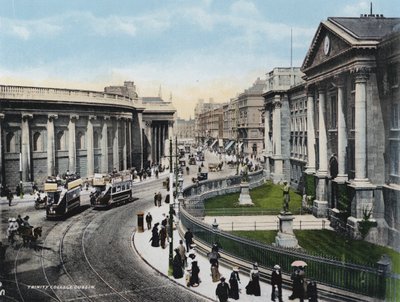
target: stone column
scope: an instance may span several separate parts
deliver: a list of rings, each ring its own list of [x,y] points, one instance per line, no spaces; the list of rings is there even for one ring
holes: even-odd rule
[[[75,173],[77,169],[76,168],[76,122],[80,116],[76,115],[71,115],[70,118],[68,126],[69,140],[68,147],[68,151],[69,163],[68,168],[71,173]]]
[[[119,118],[116,118],[116,120],[114,120],[114,126],[113,149],[113,168],[117,169],[119,172],[120,168],[119,147]]]
[[[168,139],[172,139],[174,134],[173,131],[173,121],[168,121]]]
[[[110,120],[110,116],[104,116],[104,118],[102,127],[102,131],[101,150],[101,173],[108,173],[108,147],[108,120]]]
[[[344,80],[341,76],[336,79],[337,89],[337,98],[338,106],[337,104],[338,112],[338,155],[338,174],[335,180],[338,183],[345,183],[348,177],[345,170],[346,160],[347,138],[346,124],[345,115],[345,105],[344,84]]]
[[[264,133],[265,151],[265,155],[264,153],[265,159],[265,167],[266,177],[270,179],[270,172],[271,174],[270,168],[269,159],[271,155],[271,144],[269,135],[270,129],[270,114],[269,107],[265,109],[264,116]]]
[[[92,177],[94,174],[94,144],[93,133],[94,135],[92,120],[96,120],[96,116],[90,115],[89,117],[88,115],[87,135],[86,140],[87,138],[87,177]]]
[[[129,168],[131,168],[133,167],[132,156],[132,118],[129,118],[127,121],[127,147],[128,163],[127,163]]]
[[[307,91],[307,164],[306,168],[305,173],[310,175],[315,173],[315,139],[314,116],[314,96],[312,91]]]
[[[122,143],[122,154],[123,160],[122,158],[123,166],[123,170],[127,170],[127,120],[125,119],[123,120],[122,121],[123,128],[122,131],[123,138]]]
[[[366,85],[368,77],[368,73],[364,71],[358,71],[355,76],[355,177],[354,182],[367,182],[366,163],[366,95]]]
[[[147,150],[147,162],[152,161],[152,147],[153,149],[152,142],[152,122],[150,121],[146,121],[145,127],[146,135],[148,141]],[[145,164],[147,164],[146,162]]]
[[[327,140],[325,118],[326,96],[325,87],[320,86],[318,90],[319,96],[319,104],[318,108],[319,120],[319,168],[316,174],[317,178],[316,198],[313,205],[313,212],[314,216],[319,217],[326,217],[328,208],[327,193],[327,182],[328,170],[327,147]]]
[[[275,95],[273,103],[274,107],[273,116],[273,145],[274,151],[273,151],[274,165],[273,180],[275,184],[283,180],[284,177],[283,172],[283,161],[282,152],[281,129],[281,113],[282,103],[279,95]]]
[[[4,114],[0,113],[0,184],[3,185],[4,185],[4,169],[3,152],[3,133],[2,128],[3,120],[5,116]]]
[[[351,185],[355,191],[355,195],[351,205],[351,217],[348,218],[348,223],[353,229],[357,230],[357,221],[363,218],[363,212],[368,211],[373,209],[374,197],[374,191],[376,187],[370,183],[367,173],[367,149],[366,145],[367,139],[367,122],[366,118],[367,102],[367,95],[366,91],[367,85],[367,81],[369,77],[369,72],[368,68],[362,67],[352,71],[355,77],[355,178]]]
[[[47,172],[48,176],[54,176],[55,174],[55,135],[54,120],[58,118],[58,116],[53,114],[49,114],[48,116],[47,123]]]
[[[153,163],[154,163],[158,162],[159,154],[159,134],[160,126],[158,125],[157,124],[154,128],[155,133],[154,138],[154,142],[155,150],[154,159]]]

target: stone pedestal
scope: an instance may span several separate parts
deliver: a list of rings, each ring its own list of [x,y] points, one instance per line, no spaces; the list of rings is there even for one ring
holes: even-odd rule
[[[245,182],[240,184],[241,188],[241,192],[239,198],[239,205],[251,206],[254,205],[250,196],[249,191],[249,183]]]
[[[293,248],[297,248],[299,247],[298,242],[293,232],[293,220],[294,218],[291,212],[280,212],[282,214],[278,215],[279,223],[279,231],[275,239],[275,243],[277,246]]]
[[[318,176],[317,177],[316,200],[314,200],[313,207],[313,215],[318,218],[322,218],[327,217],[328,206],[327,195],[327,178],[326,180],[327,175],[325,172],[321,172],[319,171],[316,176]]]

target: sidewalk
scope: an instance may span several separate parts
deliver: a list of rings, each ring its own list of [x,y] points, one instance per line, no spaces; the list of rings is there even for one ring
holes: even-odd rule
[[[185,277],[179,279],[175,279],[171,276],[168,276],[168,268],[169,246],[164,249],[160,247],[152,247],[150,243],[151,231],[146,229],[146,222],[145,225],[145,232],[137,232],[134,234],[133,243],[134,247],[140,256],[153,268],[179,284],[186,287],[185,281]],[[200,294],[214,301],[216,300],[215,292],[218,282],[213,283],[211,278],[210,263],[206,257],[200,253],[196,253],[196,257],[200,270],[199,276],[202,281],[198,287],[190,287],[191,290]],[[238,301],[255,302],[260,301],[271,301],[271,285],[265,282],[260,282],[261,292],[261,297],[256,297],[252,295],[246,295],[245,290],[245,286],[249,283],[249,278],[248,274],[240,273],[241,286],[242,290]],[[160,207],[154,207],[149,210],[153,218],[153,224],[159,222],[161,225],[162,215],[163,213],[168,214],[169,210],[169,205],[165,204]],[[220,265],[220,272],[228,281],[231,273],[232,272],[231,267],[227,267]],[[178,245],[181,238],[177,230],[174,230],[173,235],[173,248],[175,249]],[[288,298],[291,294],[291,291],[283,289],[283,300],[288,302]],[[232,298],[228,301],[234,301]],[[299,301],[299,299],[295,299],[294,301]],[[325,300],[319,299],[321,302]]]

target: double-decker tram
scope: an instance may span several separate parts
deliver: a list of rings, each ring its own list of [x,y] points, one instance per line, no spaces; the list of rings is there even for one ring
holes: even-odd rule
[[[46,218],[58,218],[63,217],[74,209],[80,208],[80,197],[82,182],[81,178],[74,174],[65,176],[65,179],[60,179],[53,177],[49,177],[46,181],[44,185],[44,189],[47,194],[46,209]]]
[[[115,204],[121,204],[129,202],[133,200],[132,195],[132,177],[129,173],[125,174],[116,173],[112,175],[99,174],[95,174],[93,180],[93,187],[92,191],[90,195],[90,201],[91,205],[95,208],[107,208]]]

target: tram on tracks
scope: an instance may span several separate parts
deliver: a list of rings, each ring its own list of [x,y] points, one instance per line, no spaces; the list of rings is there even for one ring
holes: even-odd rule
[[[117,173],[113,175],[97,174],[94,175],[92,186],[93,188],[90,194],[90,202],[92,206],[96,209],[104,208],[108,208],[114,205],[118,204],[122,204],[133,201],[132,194],[132,176],[129,174],[121,174]]]
[[[78,175],[72,174],[74,175],[68,175],[63,179],[58,179],[54,177],[49,177],[46,181],[44,185],[44,190],[47,194],[46,209],[46,216],[48,219],[53,218],[61,218],[71,211],[80,207],[80,196],[82,184],[82,180]]]

